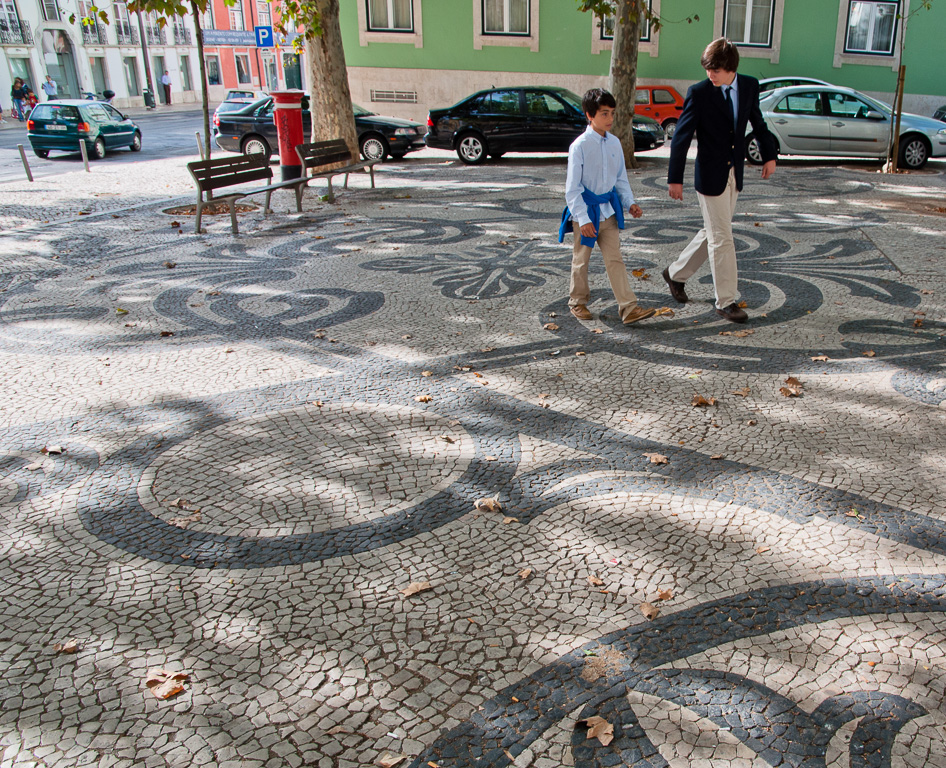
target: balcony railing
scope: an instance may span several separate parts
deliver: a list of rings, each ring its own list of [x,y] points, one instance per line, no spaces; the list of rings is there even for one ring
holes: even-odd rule
[[[162,30],[154,27],[146,27],[147,44],[163,46],[167,44]]]
[[[0,44],[13,44],[18,45],[25,44],[29,45],[33,44],[33,38],[29,27],[25,22],[19,21],[12,21],[8,19],[0,20]]]
[[[185,27],[174,27],[174,39],[175,45],[191,45],[192,41],[191,31]]]
[[[139,41],[137,30],[135,30],[130,24],[120,23],[116,27],[117,39],[119,44],[128,44],[137,45]]]
[[[92,25],[82,25],[82,32],[83,42],[86,44],[99,44],[104,45],[108,43],[106,30],[95,23]]]

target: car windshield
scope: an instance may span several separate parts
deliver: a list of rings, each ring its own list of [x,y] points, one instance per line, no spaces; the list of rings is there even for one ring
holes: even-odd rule
[[[355,117],[363,116],[369,116],[377,114],[366,109],[358,105],[353,104],[354,112]]]
[[[79,122],[79,112],[77,107],[71,105],[53,104],[48,103],[39,106],[33,111],[32,115],[33,119],[52,120],[58,119],[66,121],[75,122]]]
[[[581,98],[569,90],[564,88],[558,88],[554,89],[554,92],[567,103],[574,108],[581,114],[583,110]]]

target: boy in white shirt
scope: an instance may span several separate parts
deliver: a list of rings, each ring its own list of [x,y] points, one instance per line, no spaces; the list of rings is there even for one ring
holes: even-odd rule
[[[569,291],[569,307],[574,316],[582,320],[591,320],[593,316],[586,306],[591,297],[588,281],[588,265],[595,242],[600,247],[611,287],[617,301],[622,322],[626,325],[654,316],[656,309],[641,307],[629,285],[626,268],[621,255],[619,230],[624,228],[624,209],[635,218],[642,217],[642,210],[635,202],[628,180],[621,141],[609,132],[613,124],[616,101],[608,91],[596,88],[588,91],[582,99],[582,106],[589,123],[587,130],[573,142],[569,150],[565,195],[567,207],[564,212],[558,240],[563,241],[565,232],[574,231],[573,255]]]

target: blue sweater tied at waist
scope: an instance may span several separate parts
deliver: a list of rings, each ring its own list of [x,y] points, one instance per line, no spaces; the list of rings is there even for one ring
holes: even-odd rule
[[[587,207],[591,223],[594,225],[596,233],[600,231],[600,204],[609,203],[615,212],[615,216],[619,229],[625,229],[624,217],[621,202],[616,185],[609,192],[599,195],[592,193],[586,187],[582,192],[582,198]],[[559,232],[559,243],[563,242],[565,234],[573,231],[573,220],[567,205],[563,212],[562,220]],[[597,240],[597,234],[594,238],[582,235],[580,244],[593,248]]]

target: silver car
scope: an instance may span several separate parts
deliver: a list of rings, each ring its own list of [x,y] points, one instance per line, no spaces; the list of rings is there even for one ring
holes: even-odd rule
[[[861,157],[882,159],[886,157],[891,136],[891,107],[853,89],[836,86],[805,85],[777,89],[761,95],[760,105],[766,124],[776,137],[780,154]],[[946,125],[931,118],[905,113],[901,117],[898,166],[918,170],[932,157],[946,157]],[[762,159],[758,144],[750,133],[747,137],[747,159],[753,164],[762,164]]]

